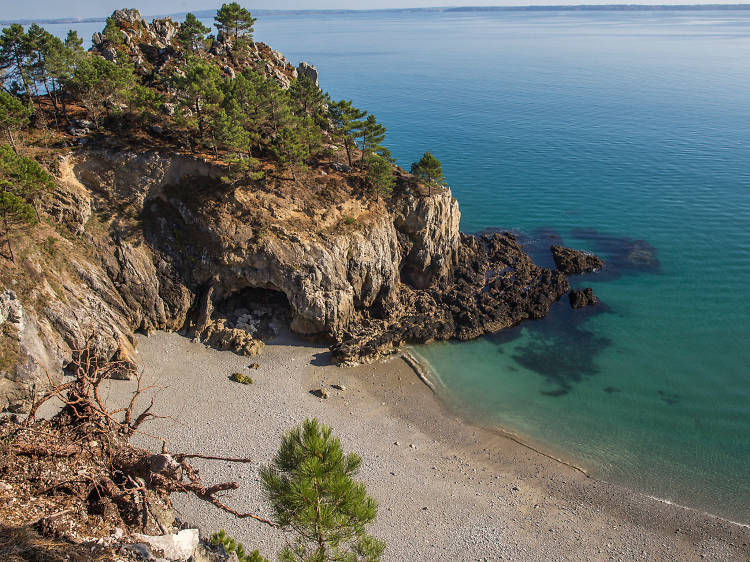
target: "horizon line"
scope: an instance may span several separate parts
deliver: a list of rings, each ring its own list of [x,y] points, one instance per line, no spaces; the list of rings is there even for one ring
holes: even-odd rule
[[[255,9],[251,13],[263,15],[345,14],[416,12],[451,12],[510,11],[666,11],[750,9],[750,3],[728,4],[724,3],[706,4],[649,4],[627,3],[611,3],[613,4],[529,5],[507,6],[447,6],[391,8],[343,9],[330,8],[326,9]],[[41,24],[68,24],[105,22],[109,15],[83,18],[64,17],[56,18],[24,18],[12,20],[0,20],[0,25],[18,24],[27,25],[34,23]],[[216,13],[214,9],[206,9],[145,16],[147,20],[162,18],[175,18],[189,13],[200,14]]]

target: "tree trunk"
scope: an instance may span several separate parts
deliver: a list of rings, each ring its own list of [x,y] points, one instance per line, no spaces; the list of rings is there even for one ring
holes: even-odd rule
[[[198,118],[199,136],[202,140],[203,137],[204,131],[203,117],[200,110],[200,105],[198,101],[196,101],[195,106],[197,118]]]
[[[350,145],[349,141],[345,139],[345,146],[347,154],[349,166],[351,167],[352,165],[352,161],[350,149]]]
[[[9,128],[5,130],[9,141],[9,143],[15,154],[18,155],[18,152],[16,144],[12,134],[12,130]]]
[[[10,230],[7,219],[7,213],[3,215],[5,230],[5,234],[7,246],[11,257],[11,261],[15,264],[15,258],[10,239]]]
[[[46,76],[45,75],[43,82],[46,91],[49,98],[52,103],[54,110],[54,116],[55,124],[56,128],[59,128],[59,123],[58,118],[59,110],[58,106],[57,101],[54,95],[54,82],[52,90],[50,90]]]

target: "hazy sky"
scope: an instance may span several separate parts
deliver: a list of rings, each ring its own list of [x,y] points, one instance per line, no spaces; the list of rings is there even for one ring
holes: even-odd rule
[[[214,2],[210,0],[76,0],[0,0],[0,20],[7,20],[33,18],[43,19],[69,17],[96,17],[108,15],[115,9],[125,7],[134,7],[139,9],[144,16],[214,8],[221,4],[221,0]],[[365,0],[358,1],[346,0],[255,0],[243,2],[239,2],[249,9],[357,9],[447,6],[541,5],[629,3],[650,4],[690,4],[743,3],[749,0],[623,0],[619,2],[607,0],[449,0],[442,2],[438,0]]]

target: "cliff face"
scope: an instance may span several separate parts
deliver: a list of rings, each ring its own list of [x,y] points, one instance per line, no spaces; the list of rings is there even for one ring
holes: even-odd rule
[[[291,189],[232,186],[219,180],[226,169],[203,160],[155,152],[144,153],[85,150],[60,158],[56,164],[57,188],[43,208],[69,235],[59,238],[56,259],[40,255],[36,262],[42,281],[20,295],[6,291],[0,313],[5,338],[18,358],[4,366],[0,408],[19,408],[48,383],[46,373],[58,373],[93,330],[101,356],[133,360],[133,331],[181,330],[212,345],[250,355],[261,352],[263,341],[288,324],[295,333],[327,339],[342,362],[366,361],[394,351],[404,342],[423,342],[454,337],[468,339],[547,312],[549,305],[568,289],[564,275],[536,267],[509,235],[480,239],[459,234],[459,207],[447,189],[430,196],[419,195],[409,176],[402,176],[390,204],[364,197],[330,195],[335,166]]]

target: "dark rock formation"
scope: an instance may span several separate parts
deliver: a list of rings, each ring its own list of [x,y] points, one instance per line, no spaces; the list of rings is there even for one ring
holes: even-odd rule
[[[593,305],[599,303],[598,299],[594,294],[592,288],[587,288],[583,289],[573,289],[568,293],[570,305],[573,309],[578,309],[587,306]]]
[[[571,275],[597,271],[603,267],[603,261],[598,257],[590,253],[556,245],[550,247],[556,266],[556,268],[566,274]]]
[[[389,319],[364,321],[346,331],[338,342],[332,346],[333,354],[342,362],[357,362],[393,352],[403,343],[422,343],[453,338],[467,340],[514,325],[526,319],[543,317],[553,303],[569,290],[569,283],[563,273],[536,266],[524,252],[510,233],[478,236],[461,235],[456,264],[449,275],[427,289],[404,291],[396,314]]]

